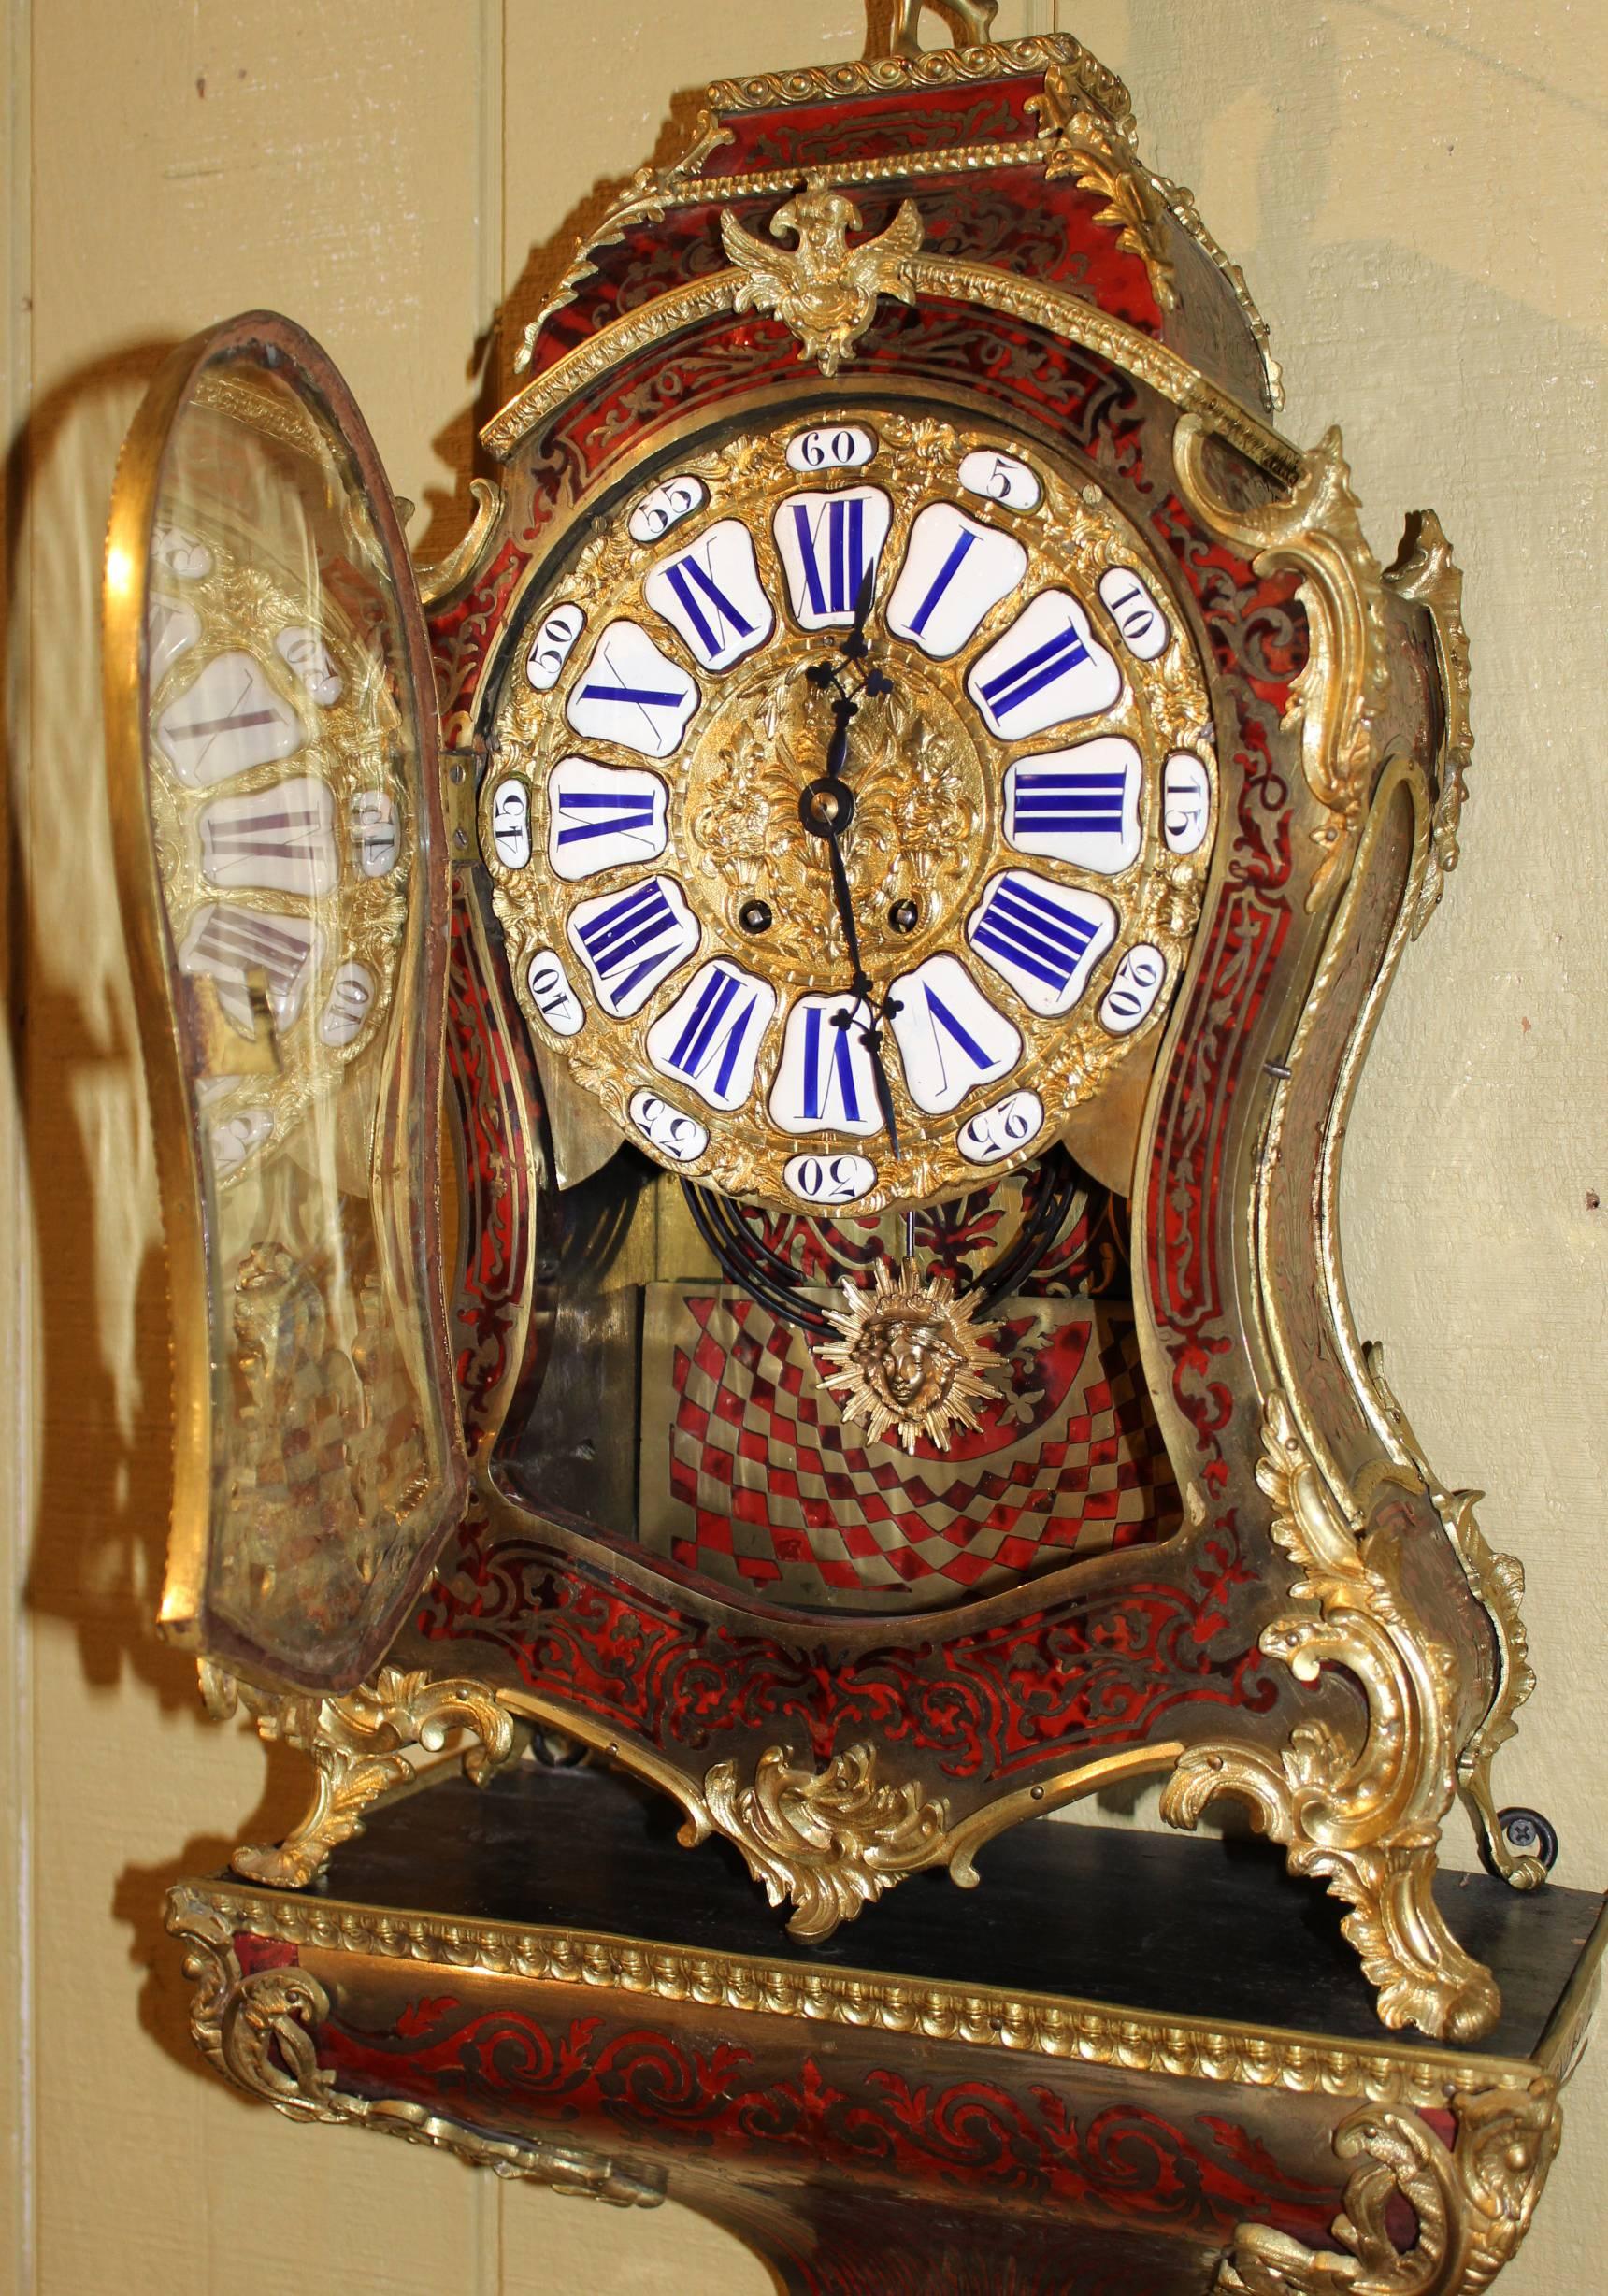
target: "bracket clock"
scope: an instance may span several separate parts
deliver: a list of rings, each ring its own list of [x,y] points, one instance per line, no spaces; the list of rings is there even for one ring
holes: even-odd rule
[[[631,179],[524,334],[516,394],[486,427],[474,526],[446,564],[415,571],[363,419],[324,353],[285,319],[250,313],[175,353],[124,450],[107,553],[107,683],[124,910],[137,971],[172,1269],[176,1494],[163,1628],[199,1656],[207,1698],[310,1758],[311,1806],[285,1841],[236,1853],[238,1880],[305,1890],[426,1748],[467,1731],[482,1780],[537,1747],[584,1753],[680,1807],[686,1848],[722,1835],[806,1944],[856,1920],[854,1958],[874,1953],[881,1899],[928,1867],[986,1895],[995,1837],[1115,1781],[1156,1776],[1173,1827],[1231,1796],[1335,1899],[1385,2026],[1469,2044],[1497,2023],[1500,1989],[1433,1893],[1442,1822],[1461,1793],[1500,1873],[1531,1889],[1545,1858],[1494,1810],[1489,1769],[1529,1687],[1518,1572],[1429,1466],[1346,1305],[1336,1210],[1346,1115],[1383,997],[1455,866],[1470,738],[1458,572],[1428,511],[1384,566],[1365,538],[1337,430],[1303,450],[1279,433],[1280,375],[1243,282],[1184,194],[1144,165],[1124,87],[1068,36],[987,41],[922,52],[907,6],[885,57],[715,85],[680,158]]]

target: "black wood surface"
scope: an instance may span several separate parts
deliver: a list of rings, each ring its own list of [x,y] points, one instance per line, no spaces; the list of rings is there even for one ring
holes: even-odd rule
[[[944,1873],[917,1873],[821,1945],[796,1945],[728,1844],[716,1841],[689,1853],[674,1842],[680,1814],[666,1801],[609,1770],[524,1766],[478,1790],[455,1772],[375,1812],[363,1837],[336,1850],[318,1894],[388,1909],[626,1935],[668,1944],[1120,2004],[1155,2014],[1262,2024],[1361,2042],[1387,2039],[1354,1950],[1340,1934],[1341,1910],[1317,1883],[1291,1881],[1279,1852],[1256,1838],[1184,1837],[1042,1820],[1023,1824],[990,1845],[981,1859],[982,1887],[963,1892]],[[1532,2053],[1604,1906],[1598,1893],[1550,1887],[1528,1897],[1484,1874],[1443,1873],[1437,1894],[1457,1937],[1498,1975],[1505,2008],[1480,2053],[1523,2058]]]

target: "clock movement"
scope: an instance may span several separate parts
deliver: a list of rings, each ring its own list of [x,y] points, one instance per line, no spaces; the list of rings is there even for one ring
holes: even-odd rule
[[[1545,1829],[1495,1810],[1490,1765],[1529,1686],[1515,1564],[1487,1549],[1469,1494],[1438,1479],[1349,1313],[1336,1215],[1345,1118],[1384,995],[1454,868],[1470,743],[1459,574],[1428,511],[1384,565],[1365,538],[1338,431],[1301,450],[1278,431],[1279,375],[1243,282],[1184,193],[1144,165],[1124,87],[1067,35],[1030,38],[921,51],[907,7],[887,56],[713,86],[682,156],[631,179],[524,336],[517,393],[485,427],[474,526],[445,564],[415,570],[365,424],[328,357],[288,320],[254,312],[186,344],[153,387],[124,452],[107,552],[107,684],[122,885],[161,1155],[174,1313],[176,1492],[163,1626],[199,1656],[207,1698],[311,1758],[311,1806],[284,1842],[240,1848],[223,1897],[175,1903],[208,1973],[208,2047],[243,2078],[246,1987],[279,1971],[253,2082],[288,2106],[347,2115],[311,1995],[284,1976],[306,1891],[426,1750],[466,1732],[489,1808],[532,1750],[623,1772],[680,1811],[684,1851],[719,1835],[812,1948],[855,1918],[854,1958],[874,1954],[883,1895],[927,1867],[988,1894],[989,1845],[1009,1829],[1121,1781],[1156,1776],[1173,1827],[1232,1797],[1336,1900],[1384,2027],[1468,2045],[1498,2026],[1500,1988],[1434,1893],[1442,1823],[1461,1793],[1494,1869],[1521,1892],[1544,1879]],[[1530,2197],[1557,2136],[1533,2074],[1501,2130]],[[1241,2246],[1224,2288],[1305,2288],[1288,2229]],[[226,1942],[256,1921],[280,1941],[253,1964]]]

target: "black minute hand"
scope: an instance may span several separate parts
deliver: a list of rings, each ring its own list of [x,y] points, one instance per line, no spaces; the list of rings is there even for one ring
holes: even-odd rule
[[[823,830],[826,841],[835,901],[853,969],[854,996],[865,1007],[868,1018],[859,1034],[871,1057],[877,1099],[889,1138],[891,1153],[897,1157],[900,1154],[897,1117],[881,1050],[881,1028],[871,994],[872,985],[864,969],[847,871],[836,823]],[[844,1026],[854,1026],[853,1016],[844,1016]]]
[[[834,666],[827,662],[810,670],[811,682],[834,688],[832,733],[827,747],[823,778],[804,792],[800,811],[805,825],[826,841],[835,905],[852,966],[856,1006],[863,1005],[868,1018],[858,1033],[871,1058],[877,1100],[894,1156],[899,1154],[897,1122],[881,1049],[881,1018],[872,996],[872,984],[864,968],[847,869],[841,849],[841,834],[853,816],[854,800],[844,776],[852,723],[857,711],[859,692],[886,690],[886,682],[874,671],[854,691],[843,687]],[[851,660],[862,658],[868,651],[865,631],[874,597],[875,565],[868,566],[856,599],[854,624],[841,651]],[[840,1016],[843,1026],[855,1026],[853,1012]]]
[[[846,757],[852,722],[857,709],[857,701],[849,696],[840,696],[833,701],[834,725],[827,750],[825,768],[826,775],[832,780],[841,779]]]

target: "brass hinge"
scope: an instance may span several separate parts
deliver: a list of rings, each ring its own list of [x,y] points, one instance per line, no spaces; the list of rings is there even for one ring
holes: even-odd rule
[[[487,753],[484,739],[478,736],[470,748],[443,748],[441,754],[441,787],[449,853],[454,864],[478,858],[477,803],[477,773]]]

